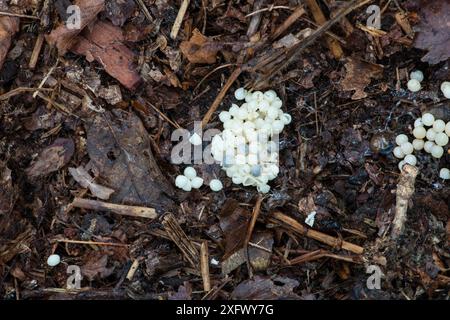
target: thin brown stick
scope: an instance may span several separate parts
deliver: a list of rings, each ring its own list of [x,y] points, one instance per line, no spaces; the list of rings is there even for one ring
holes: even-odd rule
[[[358,263],[358,264],[362,263],[362,260],[360,256],[346,256],[334,254],[322,249],[320,249],[302,255],[293,259],[289,261],[289,265],[294,265],[304,263],[310,261],[317,260],[326,257],[348,262],[353,263]]]
[[[266,11],[270,11],[268,12],[278,9],[295,10],[290,7],[286,6],[275,6],[271,5],[271,6],[264,8],[259,9],[252,12],[246,15],[245,18],[247,18],[259,13],[265,12]]]
[[[246,261],[249,274],[250,278],[254,277],[253,276],[253,272],[251,266],[249,255],[248,245],[252,236],[253,231],[258,217],[260,213],[261,205],[264,198],[260,195],[259,195],[254,207],[252,214],[252,217],[248,226],[247,233],[244,242],[244,248]]]
[[[190,0],[183,0],[177,15],[176,19],[174,23],[171,31],[170,36],[172,39],[176,39],[177,36],[182,23],[183,19],[185,15],[190,2]]]
[[[302,5],[299,5],[292,13],[275,31],[271,37],[273,41],[274,40],[276,39],[282,34],[296,21],[305,13],[305,11]]]
[[[29,63],[29,67],[30,69],[34,69],[35,68],[41,51],[44,41],[44,34],[42,33],[40,33],[37,38],[35,44]]]
[[[153,22],[152,16],[151,15],[143,0],[137,0],[138,4],[146,17],[149,22]]]
[[[50,91],[53,89],[43,88],[33,88],[23,87],[19,87],[17,88],[12,90],[4,94],[0,95],[0,101],[2,101],[10,99],[10,98],[25,92],[45,91]]]
[[[203,283],[203,287],[205,292],[209,292],[211,289],[210,277],[209,266],[209,258],[208,245],[207,241],[203,241],[200,248],[200,253],[201,271]]]
[[[203,118],[202,122],[202,126],[204,129],[206,125],[207,125],[215,111],[216,111],[229,89],[242,72],[242,68],[238,67],[232,73],[212,104],[207,112]]]
[[[136,206],[132,206],[124,205],[109,203],[101,201],[85,199],[80,198],[76,197],[71,204],[75,207],[86,209],[101,211],[109,211],[113,212],[117,214],[135,217],[139,217],[151,219],[155,219],[158,216],[155,209],[151,208]]]
[[[91,241],[76,240],[66,239],[53,239],[53,241],[58,242],[68,243],[77,244],[95,245],[104,246],[110,246],[125,247],[129,247],[129,245],[128,244],[114,243],[105,242]]]
[[[0,11],[0,16],[7,16],[12,17],[25,18],[29,19],[40,20],[40,18],[36,16],[27,15],[14,13],[10,12]]]
[[[282,213],[282,212],[277,211],[272,214],[272,218],[269,218],[269,221],[275,223],[281,223],[281,226],[294,231],[296,233],[318,241],[333,247],[340,248],[350,251],[357,254],[362,254],[364,250],[363,248],[359,246],[354,244],[323,233],[309,228],[305,227],[298,222],[294,219]]]

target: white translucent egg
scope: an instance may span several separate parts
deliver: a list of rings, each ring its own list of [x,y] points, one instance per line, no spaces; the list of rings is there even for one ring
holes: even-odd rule
[[[404,166],[406,162],[403,160],[401,160],[398,165],[399,170],[402,171],[403,167]]]
[[[284,127],[284,125],[283,121],[279,120],[275,120],[272,124],[272,131],[276,134],[277,134],[281,133]]]
[[[442,168],[439,173],[439,176],[441,179],[448,180],[450,179],[450,170],[447,168]]]
[[[236,116],[238,119],[245,120],[247,118],[248,114],[247,110],[244,108],[239,108],[239,110],[237,112]]]
[[[270,103],[266,100],[263,100],[259,103],[258,108],[261,112],[266,113],[269,107],[270,107]]]
[[[187,183],[182,187],[183,191],[190,192],[192,189],[191,181],[187,181],[189,182]]]
[[[227,111],[223,111],[219,113],[219,117],[220,121],[224,123],[226,121],[230,120],[231,118],[231,114]]]
[[[423,149],[424,148],[424,144],[425,144],[424,140],[418,139],[414,139],[416,140],[413,140],[412,144],[414,149],[419,151]]]
[[[435,145],[435,143],[431,141],[426,141],[424,145],[424,148],[425,152],[430,153],[432,152],[432,149]]]
[[[394,148],[393,153],[396,158],[402,159],[406,156],[405,155],[402,150],[400,146],[398,146]]]
[[[49,256],[47,260],[47,265],[51,266],[49,267],[54,267],[58,265],[59,264],[61,260],[59,255],[57,254],[53,254]]]
[[[291,123],[292,119],[291,115],[287,113],[283,113],[282,117],[281,118],[281,119],[285,125],[287,125]]]
[[[440,88],[445,98],[450,99],[450,82],[448,81],[446,81],[441,84]]]
[[[443,120],[439,119],[437,119],[433,124],[433,129],[436,133],[443,132],[445,129],[446,124],[445,123]]]
[[[406,155],[404,159],[405,163],[407,163],[413,166],[415,166],[417,163],[417,159],[414,155],[410,154],[408,155]]]
[[[232,104],[232,105],[229,110],[229,114],[234,117],[238,115],[237,114],[239,110],[239,106],[235,104]]]
[[[422,115],[422,121],[425,126],[432,126],[435,120],[434,116],[430,113],[426,113]]]
[[[183,188],[189,181],[189,180],[186,176],[182,175],[178,175],[175,180],[175,183],[176,187],[181,188]]]
[[[434,141],[436,136],[436,132],[431,128],[427,130],[426,137],[429,141]]]
[[[210,187],[212,191],[217,192],[221,190],[222,190],[223,186],[221,181],[217,179],[212,179],[210,182]]]
[[[400,146],[404,154],[407,155],[412,153],[414,149],[412,144],[409,142],[407,142],[405,143]]]
[[[197,189],[199,189],[203,184],[203,179],[199,177],[196,177],[191,180],[191,184],[192,188]]]
[[[258,101],[259,101],[263,100],[264,96],[264,94],[260,91],[256,91],[252,93],[252,96],[253,100]]]
[[[197,146],[202,144],[202,138],[196,133],[195,133],[189,138],[189,142],[194,145]]]
[[[440,158],[442,157],[444,153],[444,149],[440,146],[436,145],[434,145],[431,150],[431,155],[435,158]]]
[[[445,133],[450,137],[450,123],[449,121],[446,125],[445,129]]]
[[[275,91],[271,90],[264,92],[264,96],[266,100],[266,101],[271,102],[277,98],[277,95]]]
[[[243,177],[239,175],[236,175],[232,177],[232,182],[235,184],[241,184],[243,181]]]
[[[184,176],[190,180],[197,176],[196,170],[192,167],[186,167],[184,170]]]
[[[418,139],[422,139],[426,137],[427,131],[424,127],[420,126],[414,128],[413,133],[414,137]]]
[[[418,80],[416,81],[422,82],[424,78],[424,75],[422,71],[418,70],[415,70],[410,73],[410,78],[413,79]]]
[[[419,81],[415,79],[410,79],[407,84],[407,88],[412,92],[417,92],[421,90],[421,85]]]
[[[422,119],[423,118],[417,118],[414,123],[414,127],[417,127],[424,126]]]
[[[272,106],[271,105],[267,111],[267,117],[270,119],[276,119],[278,116],[278,109],[276,107]]]
[[[439,132],[441,133],[436,134],[435,141],[436,145],[440,146],[444,146],[448,144],[449,140],[449,137],[443,132]]]
[[[234,95],[237,100],[244,100],[247,95],[247,91],[243,88],[239,88],[235,91]]]
[[[257,185],[257,190],[261,193],[268,193],[270,190],[270,186],[266,184],[261,184]]]
[[[405,143],[408,142],[408,138],[405,134],[401,134],[396,137],[395,141],[398,146],[400,146]]]

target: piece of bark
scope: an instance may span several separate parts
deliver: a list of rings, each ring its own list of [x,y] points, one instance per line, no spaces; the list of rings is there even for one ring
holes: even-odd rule
[[[395,214],[394,219],[392,223],[391,238],[396,239],[402,234],[407,215],[408,203],[410,199],[414,193],[415,189],[415,181],[419,171],[417,167],[408,165],[405,165],[402,170],[397,188],[396,197],[396,203]]]
[[[138,87],[142,80],[134,64],[135,54],[122,43],[125,39],[121,29],[107,22],[98,21],[88,30],[86,29],[83,33],[76,38],[76,41],[70,50],[77,54],[84,55],[89,62],[96,60],[104,67],[105,71],[117,80],[128,89],[133,90]]]
[[[101,201],[78,198],[75,198],[72,203],[73,208],[74,207],[102,211],[110,211],[118,214],[123,215],[134,217],[139,217],[151,219],[155,219],[157,216],[156,210],[152,208],[114,204]]]
[[[103,186],[93,182],[94,178],[91,177],[84,167],[80,166],[77,168],[69,168],[70,173],[76,182],[77,181],[83,188],[88,188],[94,196],[98,198],[103,200],[107,200],[114,191],[113,189]]]
[[[4,62],[4,61],[9,49],[11,44],[12,38],[19,30],[19,26],[20,22],[19,18],[15,17],[4,16],[0,16],[0,71],[2,67]]]
[[[73,46],[76,37],[83,29],[94,21],[99,13],[104,10],[105,6],[105,0],[75,0],[75,5],[79,6],[81,15],[80,29],[69,29],[65,24],[61,25],[52,31],[46,38],[47,42],[51,45],[55,45],[57,47],[59,55],[63,55]]]

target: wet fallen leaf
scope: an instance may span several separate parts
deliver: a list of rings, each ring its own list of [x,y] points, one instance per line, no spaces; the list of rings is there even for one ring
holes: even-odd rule
[[[102,279],[107,277],[111,275],[114,271],[114,267],[107,268],[108,259],[107,255],[101,252],[94,251],[88,254],[87,261],[81,268],[81,272],[83,276],[85,276],[90,282],[96,278]]]
[[[98,184],[92,181],[95,179],[91,177],[84,167],[81,166],[77,168],[69,168],[69,171],[73,178],[84,188],[88,188],[95,197],[105,200],[109,199],[110,195],[114,192],[114,190]]]
[[[74,152],[75,148],[73,140],[69,139],[59,138],[53,144],[41,151],[37,158],[36,158],[26,170],[28,176],[33,178],[41,176],[45,176],[51,173],[60,169],[69,162]]]
[[[414,28],[417,33],[414,43],[414,47],[425,50],[428,50],[428,53],[422,57],[422,61],[432,64],[436,64],[449,58],[450,58],[450,1],[446,0],[442,0],[440,1],[421,1],[421,4],[419,13],[421,19],[419,24]]]
[[[116,190],[111,198],[112,202],[124,204],[154,207],[158,212],[166,211],[173,203],[170,197],[174,195],[173,187],[167,180],[159,168],[154,158],[150,145],[149,136],[140,119],[134,114],[115,109],[111,112],[106,112],[93,118],[87,125],[87,150],[92,163],[100,178],[99,183]]]
[[[216,57],[217,53],[221,46],[205,37],[198,29],[195,29],[192,36],[189,41],[184,41],[180,44],[180,48],[184,56],[192,63],[199,63],[214,64],[216,61]]]
[[[344,91],[355,91],[351,99],[354,100],[358,100],[367,97],[367,93],[363,90],[370,84],[372,78],[378,78],[382,75],[383,67],[379,65],[371,63],[355,58],[349,58],[347,63],[345,64],[346,72],[346,77],[339,83]]]
[[[292,291],[300,284],[296,280],[284,277],[276,277],[272,279],[258,276],[257,276],[252,280],[247,280],[240,283],[234,290],[231,295],[232,299],[243,300],[263,300],[300,299],[300,297]]]

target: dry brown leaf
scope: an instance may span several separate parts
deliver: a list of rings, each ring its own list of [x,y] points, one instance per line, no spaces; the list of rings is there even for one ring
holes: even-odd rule
[[[430,51],[420,60],[432,64],[436,64],[449,58],[450,58],[450,0],[444,0],[438,1],[422,1],[419,12],[420,14],[421,20],[419,24],[415,29],[418,33],[414,43],[414,47]]]
[[[60,169],[69,162],[74,152],[75,148],[73,140],[69,139],[59,138],[51,145],[43,150],[38,156],[26,170],[28,176],[33,178],[41,176],[45,176],[51,173]]]
[[[205,36],[197,29],[195,29],[192,36],[189,41],[184,41],[180,44],[180,48],[184,56],[192,63],[196,63],[215,64],[216,60],[217,53],[221,46],[218,44],[210,40]]]
[[[69,29],[65,24],[61,25],[52,31],[46,38],[48,43],[56,46],[60,55],[64,55],[72,46],[74,43],[75,38],[84,28],[95,20],[97,16],[97,14],[104,10],[105,6],[105,0],[77,0],[74,4],[79,6],[81,15],[81,29]]]
[[[383,66],[364,61],[354,58],[349,58],[345,66],[347,72],[345,77],[340,83],[344,91],[355,91],[351,98],[353,100],[358,100],[367,97],[367,94],[364,90],[366,86],[370,84],[372,78],[379,78],[382,74],[383,70]]]
[[[102,252],[98,252],[94,251],[94,252],[88,255],[88,260],[81,268],[81,273],[91,281],[97,277],[101,279],[107,277],[113,273],[115,267],[107,268],[108,256]]]

